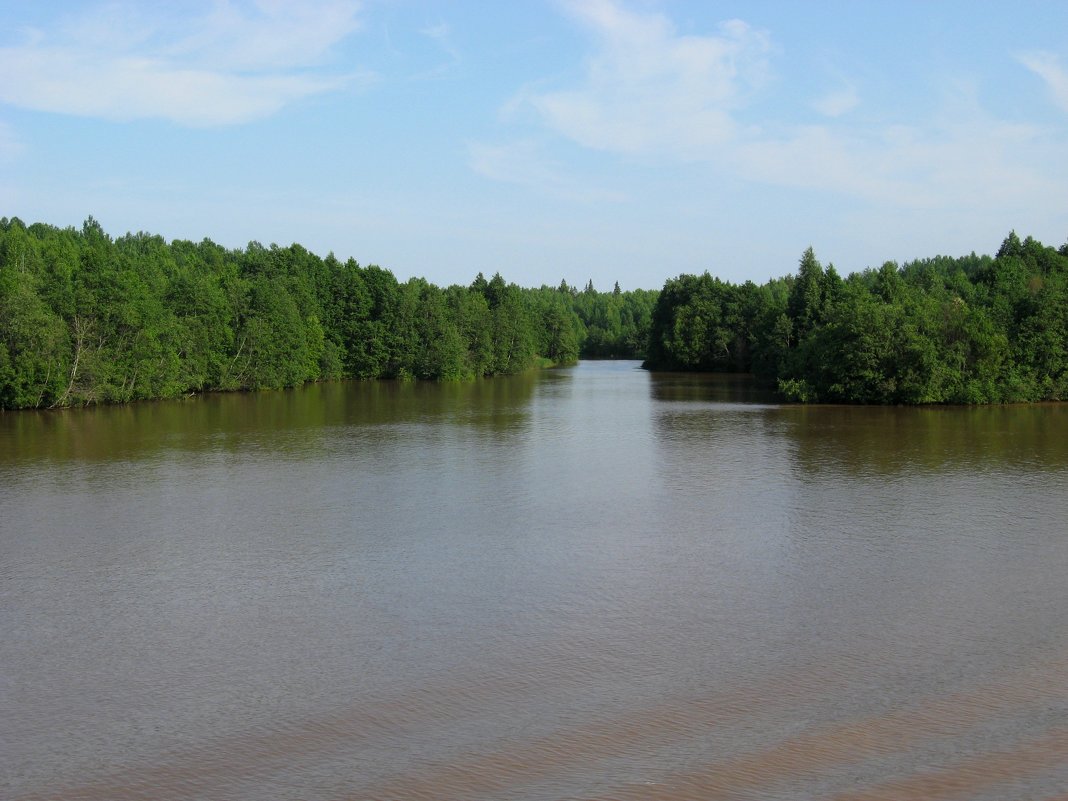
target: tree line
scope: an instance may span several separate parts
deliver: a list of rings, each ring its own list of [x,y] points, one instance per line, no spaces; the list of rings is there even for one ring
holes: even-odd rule
[[[299,245],[266,247],[253,241],[244,249],[227,249],[206,239],[198,243],[139,233],[112,239],[91,216],[80,230],[0,218],[0,409],[39,408],[175,397],[204,391],[279,388],[337,378],[462,380],[517,372],[538,365],[573,363],[580,355],[642,357],[657,292],[596,292],[590,283],[583,292],[566,285],[525,290],[496,274],[488,280],[480,273],[469,286],[438,287],[418,277],[400,283],[389,270],[312,254]]]
[[[604,291],[561,284],[530,289],[480,274],[467,286],[438,287],[419,277],[401,283],[386,269],[315,255],[299,245],[227,249],[206,239],[198,243],[139,233],[112,239],[91,216],[80,230],[0,218],[0,409],[41,408],[174,397],[206,391],[279,388],[338,378],[467,380],[589,358],[643,358],[648,369],[751,372],[790,401],[893,404],[990,403],[1068,399],[1068,243],[1058,250],[1010,232],[995,256],[934,257],[841,276],[806,249],[796,273],[758,284],[732,284],[706,274],[670,278],[661,290]]]
[[[752,372],[790,401],[880,404],[995,403],[1068,399],[1068,243],[1058,250],[1012,233],[1005,239],[995,256],[934,257],[855,273],[843,279],[831,265],[824,269],[810,247],[802,257],[796,274],[765,283],[733,285],[707,275],[683,275],[666,283],[654,309],[646,366],[652,369]]]

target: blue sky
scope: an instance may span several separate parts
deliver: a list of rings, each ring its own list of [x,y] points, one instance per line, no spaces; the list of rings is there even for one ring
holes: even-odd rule
[[[993,252],[1010,228],[1058,247],[1068,239],[1068,2],[837,1],[655,2],[648,0],[562,0],[513,2],[201,0],[177,2],[3,2],[0,8],[0,215],[75,227],[91,214],[113,235],[142,229],[168,238],[211,239],[228,247],[291,242],[445,285],[496,272],[524,286],[593,281],[598,288],[656,288],[678,273],[708,271],[728,281],[761,281],[793,271],[806,246],[844,273],[918,257]]]

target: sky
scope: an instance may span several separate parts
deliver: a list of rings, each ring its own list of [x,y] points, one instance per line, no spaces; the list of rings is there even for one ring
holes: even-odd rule
[[[668,277],[706,271],[730,282],[763,281],[793,272],[805,247],[843,274],[922,257],[994,252],[1010,230],[1057,247],[1068,241],[1068,3],[1058,0],[1011,3],[982,0],[701,0],[523,0],[519,2],[411,0],[187,0],[179,2],[0,2],[0,216],[78,228],[90,214],[113,236],[138,231],[241,248],[252,242],[302,245],[313,252],[389,268],[401,281],[417,275],[443,286],[498,272],[521,286],[559,285],[658,289]]]

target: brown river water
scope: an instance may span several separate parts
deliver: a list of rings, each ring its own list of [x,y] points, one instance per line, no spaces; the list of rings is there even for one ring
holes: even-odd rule
[[[0,798],[16,801],[520,800],[593,799],[1068,800],[1068,405],[955,408],[798,407],[775,404],[741,378],[648,374],[631,362],[584,362],[577,367],[467,384],[336,383],[276,393],[222,395],[121,407],[0,414]]]

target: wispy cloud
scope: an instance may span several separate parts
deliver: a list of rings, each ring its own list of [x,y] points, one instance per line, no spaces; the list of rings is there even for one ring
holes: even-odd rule
[[[811,106],[828,119],[821,125],[801,124],[780,116],[779,109],[762,102],[775,50],[769,34],[736,19],[724,22],[710,35],[681,34],[663,14],[632,11],[615,0],[571,0],[563,7],[591,34],[592,48],[577,86],[550,91],[527,88],[505,104],[506,119],[516,119],[522,109],[533,109],[542,127],[586,148],[679,163],[702,163],[721,174],[769,185],[829,192],[914,210],[952,204],[965,208],[995,208],[997,203],[1017,203],[1030,192],[1054,202],[1068,201],[1064,160],[1039,127],[1006,122],[984,112],[970,94],[957,87],[947,94],[945,118],[911,119],[865,123],[846,113],[859,106],[860,98],[851,82],[816,99]],[[1060,104],[1068,109],[1068,75],[1050,54],[1034,54],[1020,59],[1045,79]]]
[[[1053,54],[1041,51],[1023,54],[1017,57],[1026,67],[1041,77],[1046,83],[1055,103],[1063,110],[1068,112],[1068,70],[1061,66],[1059,58]]]
[[[262,0],[251,4],[221,1],[202,7],[202,13],[173,16],[140,4],[110,3],[79,16],[66,18],[54,31],[27,30],[21,43],[0,48],[0,74],[18,78],[0,83],[0,102],[37,110],[110,119],[162,118],[193,126],[237,124],[271,115],[293,100],[342,88],[355,80],[367,80],[367,75],[340,74],[326,66],[335,47],[359,28],[359,5],[349,0],[325,0],[315,3]]]
[[[468,165],[477,173],[492,180],[521,185],[558,198],[581,202],[619,202],[626,199],[625,195],[587,184],[547,158],[537,143],[528,140],[499,145],[490,145],[482,143],[469,143],[468,148]]]
[[[567,3],[566,9],[596,37],[596,51],[587,59],[583,84],[573,89],[545,92],[527,91],[519,101],[532,106],[551,129],[585,146],[608,151],[635,154],[665,154],[698,160],[737,132],[730,111],[743,101],[747,89],[763,79],[768,42],[766,35],[737,20],[722,23],[717,34],[705,36],[679,35],[670,20],[662,15],[633,13],[608,0]]]
[[[816,111],[825,116],[834,118],[842,116],[857,107],[860,101],[855,87],[848,86],[843,88],[829,92],[813,102],[812,106]]]
[[[1039,147],[1039,130],[1028,126],[1009,124],[979,114],[959,121],[920,126],[897,125],[869,131],[841,131],[827,125],[796,127],[779,138],[764,137],[737,143],[732,149],[732,167],[746,178],[769,184],[827,191],[907,208],[943,208],[948,205],[964,208],[1016,202],[1034,195],[1066,194],[1057,187],[1057,181],[1016,156]]]
[[[438,24],[426,27],[420,30],[421,34],[436,42],[443,52],[447,54],[452,61],[456,62],[460,61],[461,56],[459,51],[453,43],[451,26],[444,22],[439,22]]]
[[[461,53],[454,43],[452,29],[448,23],[441,22],[423,28],[418,32],[435,43],[445,58],[441,63],[415,76],[418,79],[440,78],[449,72],[462,61]]]

